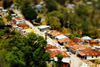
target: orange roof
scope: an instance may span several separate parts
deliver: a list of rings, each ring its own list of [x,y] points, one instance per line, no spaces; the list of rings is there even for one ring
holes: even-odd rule
[[[70,47],[76,45],[80,45],[74,42],[68,42],[70,43],[66,43],[65,46]]]
[[[57,36],[62,35],[60,34],[66,35],[67,33],[56,31],[58,30],[51,30],[46,32],[53,36]]]
[[[100,55],[100,50],[96,49],[91,49],[93,48],[89,49],[86,49],[79,51],[76,52],[79,53],[81,55]]]
[[[90,44],[99,44],[99,41],[97,40],[89,40]]]
[[[56,50],[54,51],[46,50],[50,55],[51,58],[55,57],[56,55],[61,54],[65,57],[66,57],[70,56],[64,51]]]
[[[19,23],[18,26],[23,27],[29,27],[29,25],[25,23]]]
[[[21,21],[22,19],[18,17],[14,18],[16,17],[12,18],[12,20],[17,20]]]
[[[57,47],[49,44],[46,46],[46,49],[57,49]]]
[[[82,42],[82,39],[80,38],[73,38],[71,39],[75,42]]]
[[[71,47],[69,48],[73,50],[73,51],[78,50],[79,50],[88,49],[86,48],[90,49],[92,47],[88,47],[85,45],[79,44],[79,45]]]
[[[72,42],[72,40],[68,38],[62,38],[64,39],[60,39],[57,41],[61,43],[66,42]]]

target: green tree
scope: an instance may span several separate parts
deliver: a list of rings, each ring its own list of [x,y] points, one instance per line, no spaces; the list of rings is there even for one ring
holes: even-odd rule
[[[2,18],[0,18],[0,29],[3,29],[4,27],[4,23]]]
[[[45,52],[44,46],[45,47],[47,43],[42,36],[38,36],[34,33],[30,33],[27,37],[22,36],[18,34],[14,35],[11,36],[13,37],[3,40],[1,45],[0,46],[0,51],[4,49],[8,52],[7,53],[5,57],[7,58],[5,58],[8,64],[10,64],[10,67],[39,67],[37,66],[42,67],[46,67],[46,60],[47,62],[50,58],[50,57],[49,53]],[[37,60],[39,59],[40,61]],[[10,35],[9,33],[8,35]]]
[[[55,0],[45,0],[46,6],[49,12],[56,10],[57,10],[57,5]]]
[[[21,10],[23,15],[24,15],[24,16],[26,20],[30,20],[32,23],[32,19],[33,20],[37,18],[37,14],[35,10],[36,9],[34,9],[30,7],[26,8],[24,8]]]
[[[62,61],[63,57],[63,55],[61,54],[59,54],[56,56],[58,60],[57,63],[57,67],[62,67],[63,63]]]
[[[35,22],[40,23],[41,21],[41,17],[40,17],[36,19],[35,18]]]
[[[5,9],[9,7],[10,7],[13,2],[12,0],[3,0],[3,5],[4,9]]]
[[[13,17],[9,15],[7,16],[6,17],[7,21],[10,21],[12,18]]]
[[[67,0],[56,0],[59,4],[64,5],[65,5],[66,1]]]
[[[13,10],[10,10],[8,11],[9,15],[14,14]]]

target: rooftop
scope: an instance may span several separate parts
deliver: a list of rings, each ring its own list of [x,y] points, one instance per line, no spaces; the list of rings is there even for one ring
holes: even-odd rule
[[[51,58],[55,57],[56,55],[61,54],[65,57],[68,57],[69,56],[65,51],[57,50],[52,51],[48,49],[46,51],[49,53]]]
[[[91,49],[93,48],[89,49],[86,49],[79,51],[76,52],[79,53],[81,55],[100,55],[100,50],[96,49]]]
[[[46,46],[46,49],[57,49],[57,47],[49,44]]]
[[[72,42],[72,40],[68,38],[62,38],[64,39],[60,39],[57,41],[61,43],[66,42]]]
[[[77,45],[80,45],[74,42],[68,42],[70,43],[66,43],[65,46],[70,47]]]
[[[65,35],[67,34],[67,33],[56,31],[58,30],[51,30],[46,32],[53,36]]]
[[[78,50],[83,50],[88,48],[89,49],[92,47],[88,47],[85,45],[79,44],[79,45],[71,47],[69,48],[73,50],[73,51]]]
[[[29,25],[25,23],[19,23],[18,26],[23,27],[29,27]]]

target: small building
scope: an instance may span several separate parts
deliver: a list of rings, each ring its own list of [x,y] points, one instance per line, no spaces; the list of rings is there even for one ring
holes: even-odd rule
[[[69,38],[67,36],[63,35],[60,35],[56,36],[56,38],[57,40],[65,38]]]
[[[49,30],[51,31],[47,31],[47,35],[51,37],[53,39],[57,38],[55,37],[61,35],[65,35],[65,37],[67,33],[56,31],[58,30]]]
[[[72,38],[73,41],[77,43],[82,43],[84,41],[80,38]]]
[[[93,48],[89,49],[88,48],[83,50],[77,51],[77,56],[84,60],[87,59],[91,60],[92,59],[100,58],[100,50],[98,49]]]
[[[84,43],[88,43],[90,42],[88,41],[93,39],[88,36],[85,36],[80,39],[82,39]]]
[[[23,29],[25,29],[29,28],[29,25],[25,23],[20,23],[17,25]]]
[[[61,60],[63,63],[64,64],[60,67],[70,67],[70,61],[72,61],[68,58],[64,58]],[[56,62],[58,61],[57,57],[54,57],[53,67],[57,67]]]
[[[11,14],[12,17],[16,17],[18,15],[14,14]]]
[[[3,9],[2,11],[3,13],[7,13],[9,11],[7,9]]]
[[[87,46],[80,43],[77,44],[80,44],[72,47],[70,47],[70,51],[74,54],[76,54],[76,51],[78,51],[86,49],[91,49],[91,47],[87,47]]]
[[[66,43],[72,42],[72,40],[68,38],[61,38],[63,39],[59,39],[58,42],[59,44],[64,45]]]
[[[16,24],[23,23],[25,23],[25,21],[20,18],[16,17],[13,17],[12,20],[16,21]]]
[[[37,28],[41,31],[46,31],[51,29],[51,27],[47,25],[43,25],[45,26],[40,26]]]
[[[99,40],[89,40],[89,43],[95,45],[99,45]]]

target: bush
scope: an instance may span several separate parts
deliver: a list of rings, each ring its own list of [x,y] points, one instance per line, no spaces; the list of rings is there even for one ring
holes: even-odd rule
[[[41,17],[40,17],[36,19],[35,18],[35,22],[40,23],[41,21]]]
[[[13,10],[10,10],[8,11],[9,15],[14,14]]]

